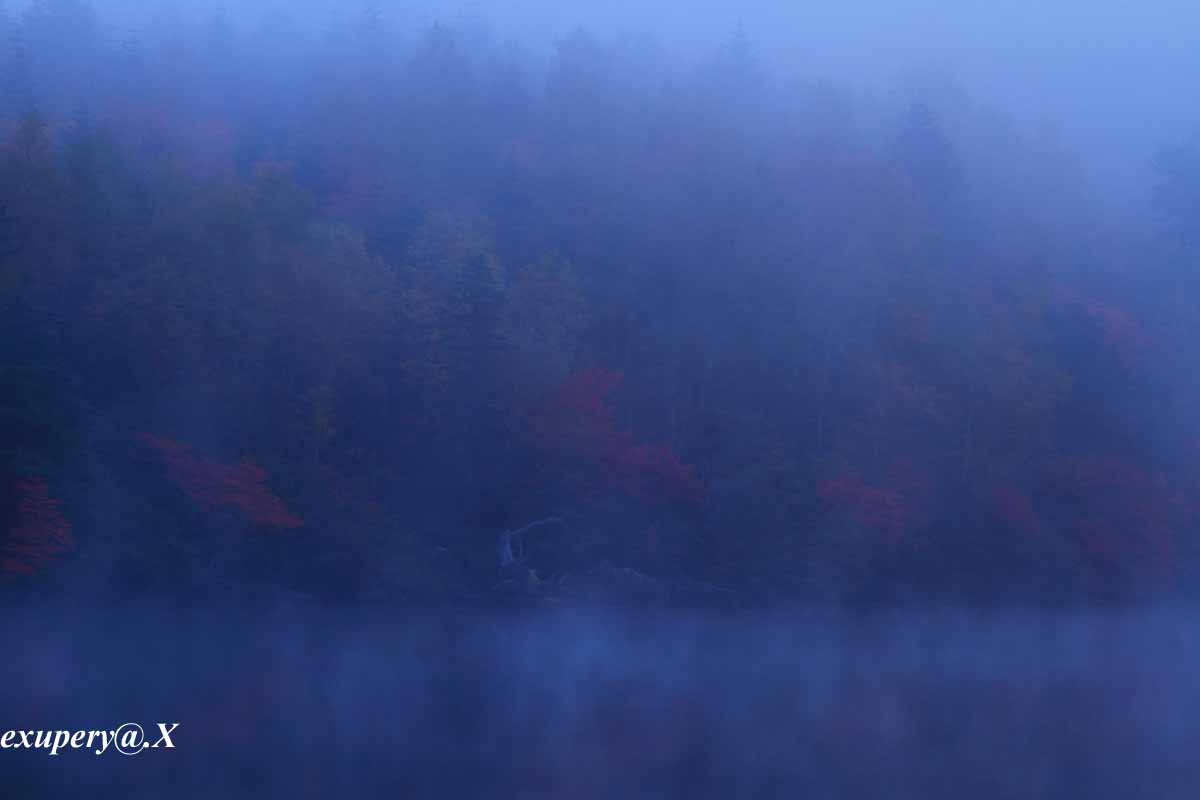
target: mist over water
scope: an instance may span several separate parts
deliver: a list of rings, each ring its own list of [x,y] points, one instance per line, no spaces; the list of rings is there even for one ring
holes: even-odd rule
[[[417,798],[1189,798],[1200,789],[1200,377],[1194,358],[1200,326],[1200,13],[1188,2],[882,2],[361,2],[0,0],[0,734],[179,724],[172,748],[137,753],[0,748],[0,797]]]
[[[830,611],[803,611],[756,619],[663,615],[634,616],[596,609],[512,617],[486,614],[390,612],[283,605],[257,616],[162,612],[13,614],[2,623],[4,640],[23,642],[0,666],[0,703],[24,728],[114,728],[126,719],[179,721],[174,750],[149,750],[136,755],[6,751],[6,786],[18,796],[299,797],[472,797],[494,793],[515,797],[876,797],[946,798],[1185,797],[1199,776],[1193,751],[1200,711],[1196,634],[1185,613],[898,613],[854,618]]]

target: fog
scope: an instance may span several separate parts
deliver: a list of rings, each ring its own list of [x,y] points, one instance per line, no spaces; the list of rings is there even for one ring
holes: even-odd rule
[[[1196,607],[1200,597],[1200,305],[1200,12],[1181,3],[698,2],[471,3],[0,1],[0,692],[0,717],[12,731],[112,730],[124,722],[180,724],[175,747],[134,756],[2,746],[0,792],[7,796],[360,797],[1188,797],[1195,795]]]
[[[108,728],[136,720],[156,738],[155,720],[183,721],[172,736],[173,750],[153,749],[127,756],[114,751],[5,751],[7,787],[21,797],[116,796],[153,789],[181,797],[470,797],[494,793],[517,797],[823,797],[1127,798],[1188,796],[1198,777],[1190,747],[1197,731],[1196,644],[1193,627],[1173,614],[1101,619],[1075,615],[895,615],[862,620],[814,610],[782,619],[638,619],[594,610],[513,620],[465,615],[338,616],[284,604],[249,624],[196,613],[139,611],[89,624],[64,618],[56,635],[30,619],[5,620],[3,632],[25,643],[0,666],[0,700],[25,728]]]
[[[1195,45],[1196,9],[1187,0],[1157,0],[1147,3],[1068,0],[1050,5],[1035,1],[942,3],[932,0],[818,2],[676,2],[672,0],[614,0],[602,3],[477,0],[469,3],[419,1],[402,3],[375,2],[383,17],[412,32],[438,22],[467,20],[487,25],[503,38],[545,47],[581,26],[600,35],[624,34],[647,36],[679,52],[697,53],[719,45],[741,30],[770,62],[792,76],[838,78],[877,92],[888,91],[913,71],[934,69],[952,75],[973,102],[991,107],[1029,130],[1053,129],[1083,161],[1103,200],[1118,214],[1144,213],[1147,163],[1162,143],[1188,135],[1199,124],[1193,101],[1200,93],[1200,56]],[[110,30],[138,30],[157,18],[225,13],[246,27],[281,13],[315,30],[372,4],[304,0],[283,4],[269,0],[243,0],[234,4],[217,0],[110,0],[99,5]]]

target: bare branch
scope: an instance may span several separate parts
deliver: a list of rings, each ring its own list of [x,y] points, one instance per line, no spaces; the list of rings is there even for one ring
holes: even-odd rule
[[[520,528],[503,532],[499,535],[498,546],[498,556],[501,569],[524,563],[525,558],[524,535],[531,530],[549,525],[566,525],[560,517],[549,517],[528,524]]]

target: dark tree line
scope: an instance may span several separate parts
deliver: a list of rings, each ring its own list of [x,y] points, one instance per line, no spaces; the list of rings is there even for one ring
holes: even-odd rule
[[[223,18],[165,21],[137,32],[109,30],[82,0],[45,0],[0,20],[0,520],[0,572],[13,584],[184,591],[262,582],[328,595],[440,602],[493,597],[497,584],[552,598],[562,578],[609,569],[759,598],[821,600],[1121,601],[1189,592],[1196,565],[1200,391],[1187,342],[1195,334],[1194,271],[1200,252],[1200,153],[1194,140],[1165,150],[1156,163],[1158,228],[1109,221],[1089,201],[1082,168],[1051,138],[1026,134],[929,78],[905,96],[867,102],[838,84],[777,75],[741,37],[694,64],[639,38],[604,40],[576,31],[545,54],[527,52],[470,23],[413,31],[370,11],[318,34],[277,16],[243,29]],[[549,517],[560,521],[523,537],[520,559],[496,557],[501,534]]]

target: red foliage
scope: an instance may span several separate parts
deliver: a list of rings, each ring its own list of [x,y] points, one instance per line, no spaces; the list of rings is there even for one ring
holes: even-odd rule
[[[877,488],[864,484],[860,476],[852,472],[845,472],[820,484],[818,488],[818,496],[830,507],[848,516],[858,524],[877,530],[893,541],[897,541],[903,537],[907,526],[907,511],[903,496],[898,490]]]
[[[1025,533],[1035,533],[1040,529],[1041,523],[1032,501],[1029,496],[1020,489],[1010,484],[1002,484],[992,488],[990,500],[991,510],[994,518],[1002,524],[1004,528],[1010,531]]]
[[[0,543],[0,575],[31,575],[47,567],[57,557],[74,550],[76,543],[71,533],[71,524],[61,515],[61,501],[50,496],[46,482],[39,478],[26,478],[17,483],[16,488],[19,498],[16,525]]]
[[[645,500],[697,504],[703,501],[706,489],[692,466],[684,463],[670,447],[664,444],[635,444],[630,433],[618,429],[610,398],[622,381],[622,374],[599,369],[589,369],[574,373],[555,391],[541,410],[531,418],[531,430],[534,443],[540,450],[559,459],[581,458],[591,469],[584,483],[587,489],[615,488]]]
[[[153,450],[166,469],[171,482],[183,489],[190,499],[208,512],[223,507],[235,507],[254,525],[282,528],[295,528],[303,525],[303,520],[292,514],[281,500],[264,486],[268,474],[252,461],[246,460],[237,465],[226,465],[195,454],[190,446],[179,442],[141,432],[137,437],[141,443]]]
[[[1084,308],[1091,320],[1101,329],[1109,346],[1126,356],[1132,355],[1146,344],[1146,338],[1137,322],[1121,309],[1105,304],[1093,301],[1085,304]]]
[[[1127,313],[1118,307],[1092,299],[1084,298],[1069,290],[1060,290],[1058,295],[1061,302],[1081,308],[1088,318],[1099,330],[1104,338],[1105,344],[1115,352],[1122,360],[1132,360],[1144,349],[1150,341],[1137,321]]]
[[[1173,566],[1174,554],[1173,533],[1184,506],[1181,498],[1161,476],[1153,475],[1137,465],[1111,457],[1062,458],[1043,470],[1043,486],[1049,494],[1067,505],[1076,514],[1070,528],[1080,547],[1097,569],[1110,570],[1122,567],[1158,574],[1168,573]]]

